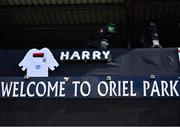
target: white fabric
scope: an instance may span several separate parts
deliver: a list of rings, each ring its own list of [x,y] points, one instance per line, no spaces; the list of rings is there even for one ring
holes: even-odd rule
[[[44,48],[40,50],[36,49],[32,49],[28,51],[23,60],[19,63],[19,67],[23,67],[22,68],[23,71],[27,70],[27,76],[32,77],[48,77],[48,69],[52,70],[52,71],[56,68],[54,67],[58,67],[59,65],[53,56],[51,52],[48,48]],[[44,53],[44,57],[33,57],[33,53]]]

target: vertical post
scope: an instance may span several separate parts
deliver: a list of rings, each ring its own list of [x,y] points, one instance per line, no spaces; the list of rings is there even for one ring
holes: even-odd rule
[[[131,39],[131,32],[130,34],[131,30],[130,26],[131,28],[130,23],[131,9],[131,1],[129,0],[125,0],[125,10],[126,22],[127,36],[127,47],[130,48],[131,48],[132,43],[131,45],[132,42]]]

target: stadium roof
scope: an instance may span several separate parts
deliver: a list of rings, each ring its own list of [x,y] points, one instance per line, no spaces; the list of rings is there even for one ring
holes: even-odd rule
[[[62,47],[66,47],[73,48],[73,47],[82,48],[86,46],[88,37],[96,30],[100,27],[110,22],[117,24],[117,34],[113,42],[110,47],[138,47],[139,39],[141,35],[145,28],[146,23],[148,19],[152,19],[156,21],[158,28],[161,43],[165,47],[173,47],[178,46],[180,29],[180,4],[179,0],[111,0],[0,0],[0,38],[2,43],[1,48],[13,48],[42,47],[46,46],[56,48]]]

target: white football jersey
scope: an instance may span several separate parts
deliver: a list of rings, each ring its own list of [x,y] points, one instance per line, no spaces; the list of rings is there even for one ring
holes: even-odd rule
[[[21,68],[23,71],[27,70],[27,76],[30,77],[48,77],[48,71],[49,69],[53,71],[56,68],[54,67],[58,67],[59,65],[55,59],[51,52],[48,48],[44,48],[40,50],[36,49],[33,49],[29,50],[21,62],[19,63],[19,67],[23,67]]]

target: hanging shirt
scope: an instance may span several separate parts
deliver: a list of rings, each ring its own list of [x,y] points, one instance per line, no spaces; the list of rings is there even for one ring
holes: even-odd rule
[[[59,65],[53,56],[51,52],[48,48],[44,48],[40,50],[36,49],[32,49],[28,51],[23,60],[19,63],[19,67],[23,67],[21,68],[23,71],[27,70],[27,76],[32,77],[48,77],[48,71],[49,69],[53,71],[56,68],[54,67],[58,67]]]

